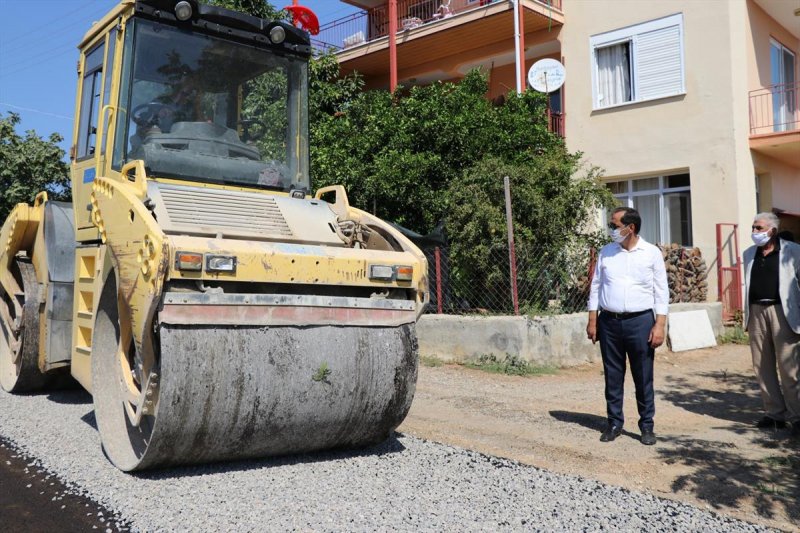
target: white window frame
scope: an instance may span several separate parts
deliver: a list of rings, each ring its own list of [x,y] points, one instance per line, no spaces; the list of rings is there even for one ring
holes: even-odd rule
[[[615,183],[626,183],[628,192],[612,194],[620,203],[621,207],[634,207],[633,198],[640,196],[650,196],[658,193],[659,217],[659,242],[654,244],[672,244],[667,242],[667,230],[664,221],[665,204],[664,197],[665,194],[680,192],[689,192],[691,195],[691,173],[687,170],[685,170],[657,176],[641,176],[636,178],[624,179],[612,179],[605,182],[606,184]],[[674,187],[667,187],[667,177],[681,174],[690,174],[690,186]],[[636,191],[633,190],[633,182],[644,179],[658,178],[658,188]],[[687,248],[692,247],[694,242],[693,227],[690,227],[691,237],[692,244],[683,246]],[[604,225],[609,221],[605,220]],[[605,217],[609,215],[606,212]]]
[[[682,95],[686,94],[684,37],[683,13],[679,13],[646,22],[595,35],[590,37],[590,48],[593,110],[602,110],[615,108]],[[638,99],[636,63],[637,35],[678,25],[679,31],[681,85],[680,92],[643,99]],[[629,51],[631,90],[631,101],[605,106],[600,105],[598,98],[599,93],[598,86],[599,75],[597,61],[597,49],[619,44],[630,41]]]
[[[786,52],[793,58],[794,70],[798,69],[797,68],[797,57],[794,51],[786,46],[780,41],[779,41],[773,37],[770,37],[770,46],[774,46],[780,50],[781,54],[781,63],[779,67],[779,70],[782,76],[784,71],[783,58],[783,53]],[[774,85],[774,84],[770,78],[770,85]],[[785,80],[781,83],[787,83]],[[773,64],[770,64],[771,69]],[[795,75],[796,78],[796,72]]]

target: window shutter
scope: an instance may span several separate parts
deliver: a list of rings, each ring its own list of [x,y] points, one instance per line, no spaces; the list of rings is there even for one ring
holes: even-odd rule
[[[676,25],[636,35],[635,40],[634,59],[635,63],[636,89],[635,100],[643,100],[683,93],[683,77],[681,45],[681,34],[680,25]]]

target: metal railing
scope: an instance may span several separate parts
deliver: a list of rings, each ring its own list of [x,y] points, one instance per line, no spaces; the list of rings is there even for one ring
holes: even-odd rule
[[[548,121],[549,131],[565,139],[565,114],[561,112],[553,112],[548,110]]]
[[[323,24],[320,28],[320,34],[311,40],[315,48],[323,52],[345,50],[384,37],[388,35],[389,20],[388,3],[367,11],[363,11]],[[443,21],[457,14],[503,0],[397,0],[398,32],[410,30],[424,25]],[[536,0],[541,4],[551,7],[560,11],[562,6],[562,0]]]
[[[800,93],[800,82],[774,85],[749,92],[750,135],[757,135],[800,130],[800,111],[798,107],[798,97]]]

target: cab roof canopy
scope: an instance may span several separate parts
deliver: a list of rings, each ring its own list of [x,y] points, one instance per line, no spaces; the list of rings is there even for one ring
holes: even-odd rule
[[[228,9],[199,3],[197,0],[123,0],[99,21],[95,22],[79,44],[79,48],[83,49],[92,43],[100,33],[116,20],[133,15],[141,16],[180,26],[191,28],[195,31],[248,41],[308,56],[311,54],[310,38],[306,32],[284,21],[270,21]],[[179,21],[175,14],[175,7],[181,2],[188,2],[192,8],[191,17],[185,21]],[[270,38],[270,31],[278,25],[284,29],[285,38],[282,42],[273,44]]]

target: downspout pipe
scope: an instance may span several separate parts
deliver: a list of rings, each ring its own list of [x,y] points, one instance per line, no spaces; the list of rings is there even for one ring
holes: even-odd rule
[[[516,91],[518,95],[523,93],[522,72],[524,66],[521,62],[521,43],[520,20],[520,9],[519,0],[511,0],[513,4],[514,28],[515,55],[516,75]]]
[[[389,16],[389,48],[390,70],[390,92],[394,93],[398,86],[397,46],[396,37],[398,29],[397,4],[397,0],[388,0]]]

